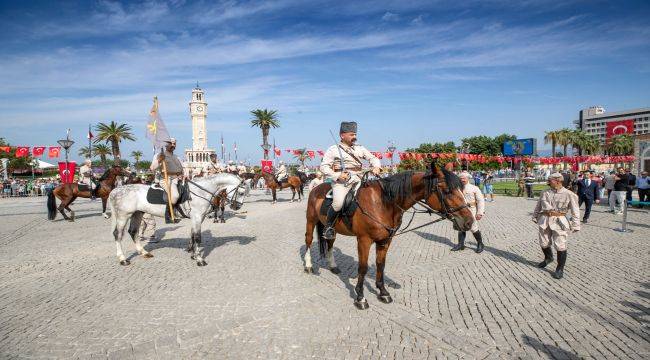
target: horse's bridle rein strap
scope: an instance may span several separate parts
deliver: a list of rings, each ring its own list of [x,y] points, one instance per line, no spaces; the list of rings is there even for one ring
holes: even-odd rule
[[[210,199],[197,194],[191,190],[190,191],[191,194],[203,199],[207,201],[211,204],[216,197],[222,197],[225,201],[230,202],[235,202],[237,195],[237,191],[242,185],[244,182],[243,180],[238,186],[229,192],[226,193],[225,196],[219,195],[221,191],[217,190],[213,192],[203,187],[195,182],[191,180],[186,180],[191,184],[204,191],[211,194]],[[228,195],[234,191],[232,200],[228,199]]]

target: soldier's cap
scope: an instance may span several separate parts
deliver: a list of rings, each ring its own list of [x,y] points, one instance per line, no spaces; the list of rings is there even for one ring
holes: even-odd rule
[[[463,177],[468,179],[472,177],[471,176],[469,173],[464,171],[465,172],[461,172],[458,176],[461,178],[463,178]]]
[[[170,139],[164,141],[167,143],[174,144],[176,143],[176,139],[174,138],[168,138]]]
[[[211,158],[216,158],[216,154],[214,153],[212,153],[208,156]]]
[[[340,127],[340,133],[348,133],[352,132],[353,133],[357,133],[357,123],[355,122],[341,122]]]
[[[90,159],[86,159],[85,158],[84,163],[91,163],[91,160]]]
[[[562,180],[564,179],[562,174],[558,172],[557,172],[550,174],[548,178],[549,180],[552,179]]]

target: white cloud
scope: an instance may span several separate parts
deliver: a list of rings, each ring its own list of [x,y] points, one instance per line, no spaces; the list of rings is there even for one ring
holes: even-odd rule
[[[384,21],[393,22],[399,21],[400,17],[399,15],[388,11],[387,12],[386,11],[382,17],[383,22]]]

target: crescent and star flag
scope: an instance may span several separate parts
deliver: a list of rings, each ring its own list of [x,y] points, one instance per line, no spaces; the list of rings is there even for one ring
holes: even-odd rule
[[[614,136],[624,134],[634,134],[634,120],[629,119],[631,120],[611,121],[606,124],[606,139],[609,139]]]
[[[10,147],[8,146],[1,146],[0,149],[0,151],[7,153],[11,152],[10,151]]]
[[[273,164],[272,160],[261,160],[261,166],[262,172],[271,174],[272,172],[272,164]]]
[[[159,113],[159,106],[157,97],[154,97],[154,102],[149,114],[149,121],[146,126],[146,137],[151,140],[154,148],[156,152],[165,145],[165,142],[169,140],[170,137],[165,125],[162,120]]]
[[[58,162],[59,171],[59,175],[63,183],[72,183],[74,180],[74,176],[76,168],[76,162],[74,161],[70,161],[68,162]]]
[[[51,158],[58,158],[60,155],[60,147],[49,147],[48,152],[48,157]]]
[[[276,147],[275,149],[274,147],[274,151],[276,155],[277,156],[281,156],[281,149],[280,149]]]
[[[88,139],[92,139],[94,136],[90,130],[90,126],[89,125],[89,129],[87,137]]]
[[[33,152],[33,156],[38,157],[42,156],[45,150],[45,146],[35,146],[37,147],[33,147],[32,154]]]
[[[315,155],[315,152],[312,150],[308,150],[307,153],[309,157],[309,158],[314,159]]]
[[[15,156],[18,157],[27,157],[29,154],[29,147],[25,147],[21,146],[22,147],[16,147],[16,151]]]

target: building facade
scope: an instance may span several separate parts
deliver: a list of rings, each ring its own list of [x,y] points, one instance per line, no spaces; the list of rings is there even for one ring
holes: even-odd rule
[[[643,108],[614,112],[606,112],[604,108],[600,106],[595,106],[580,111],[578,120],[573,121],[577,128],[583,130],[588,134],[596,136],[600,141],[602,145],[606,143],[608,132],[608,122],[610,125],[610,130],[615,134],[623,132],[638,135],[646,134],[650,133],[650,108]],[[627,123],[631,124],[633,121],[633,129],[627,129]],[[612,128],[611,124],[621,124],[616,125]]]
[[[189,108],[192,125],[192,149],[185,149],[185,165],[189,173],[195,173],[205,165],[209,160],[209,155],[215,153],[214,149],[209,149],[207,145],[207,129],[206,125],[207,111],[207,105],[204,92],[198,85],[192,91],[192,97],[189,103]]]
[[[646,171],[650,172],[650,132],[645,134],[635,136],[634,143],[634,154],[636,158],[635,163],[636,175],[639,176],[642,171]]]

